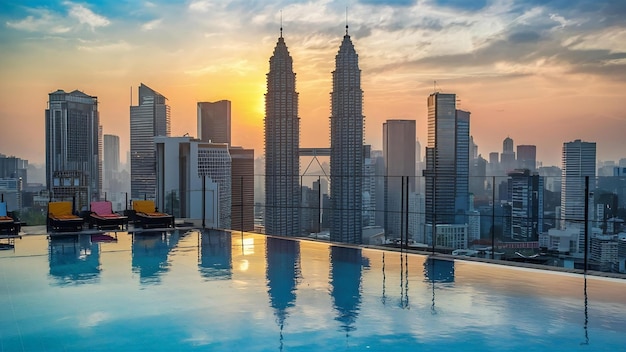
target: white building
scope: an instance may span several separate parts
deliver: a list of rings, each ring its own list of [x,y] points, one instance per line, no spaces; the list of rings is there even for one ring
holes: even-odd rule
[[[424,233],[425,215],[425,198],[423,194],[413,192],[409,194],[409,218],[408,231],[409,235],[415,242],[420,243],[425,243]]]
[[[203,191],[204,189],[204,218],[206,227],[230,229],[231,195],[231,161],[227,144],[202,142],[190,137],[155,137],[157,161],[157,206],[164,211],[173,213],[177,217],[199,220],[203,218],[202,209]]]
[[[445,247],[455,249],[468,249],[468,224],[437,224],[435,229],[436,233],[436,246]],[[432,244],[432,224],[426,224],[426,235],[427,243]]]

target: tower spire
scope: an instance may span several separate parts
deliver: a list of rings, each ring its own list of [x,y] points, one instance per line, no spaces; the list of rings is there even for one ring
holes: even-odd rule
[[[348,22],[348,8],[346,5],[346,11],[345,15],[346,19],[345,20],[346,24],[345,29],[346,27],[346,35],[348,35],[348,27],[349,29]]]
[[[283,23],[282,13],[282,9],[280,12],[280,38],[284,37],[283,36],[282,34],[283,30],[283,28],[282,21]]]

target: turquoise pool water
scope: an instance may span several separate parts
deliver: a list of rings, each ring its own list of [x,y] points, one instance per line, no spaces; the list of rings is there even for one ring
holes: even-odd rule
[[[208,351],[512,351],[621,351],[626,345],[626,281],[460,261],[436,260],[421,255],[334,246],[322,243],[274,238],[253,234],[176,232],[147,234],[87,235],[49,239],[45,236],[26,236],[16,241],[14,250],[0,251],[0,350],[5,351],[156,351],[202,350]]]

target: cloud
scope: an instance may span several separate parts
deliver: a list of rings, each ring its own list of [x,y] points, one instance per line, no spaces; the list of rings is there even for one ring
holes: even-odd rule
[[[69,2],[65,2],[64,4],[69,7],[69,16],[74,18],[78,20],[82,24],[86,24],[91,27],[92,30],[98,27],[103,27],[108,26],[111,22],[105,17],[97,14],[82,5]]]
[[[29,9],[29,12],[35,15],[28,15],[25,19],[14,21],[6,21],[6,27],[29,32],[43,32],[51,34],[60,34],[70,32],[71,27],[57,24],[61,22],[55,14],[45,9]]]
[[[156,19],[142,24],[141,29],[144,31],[149,31],[153,30],[161,25],[162,21],[162,19]]]
[[[125,41],[121,40],[120,41],[111,43],[101,43],[95,42],[83,41],[83,43],[76,48],[79,50],[89,52],[112,52],[127,51],[132,50],[133,46]]]
[[[78,25],[87,25],[93,30],[98,27],[103,27],[107,26],[111,23],[107,18],[97,14],[82,5],[69,2],[63,3],[68,9],[67,15],[40,8],[27,8],[26,11],[30,14],[21,20],[7,21],[5,26],[15,29],[30,32],[36,32],[50,34],[63,34],[71,32],[76,29]]]
[[[189,4],[188,9],[195,12],[200,12],[205,13],[209,11],[213,6],[210,0],[197,0],[193,1]]]

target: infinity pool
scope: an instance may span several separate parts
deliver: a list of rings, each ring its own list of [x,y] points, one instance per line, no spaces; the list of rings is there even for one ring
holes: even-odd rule
[[[334,246],[323,243],[282,239],[253,234],[190,231],[174,233],[84,235],[49,239],[45,236],[26,236],[16,241],[14,249],[0,252],[0,351],[15,351],[160,350],[245,351],[420,351],[619,351],[626,346],[626,281],[469,262],[444,260],[397,252]]]

